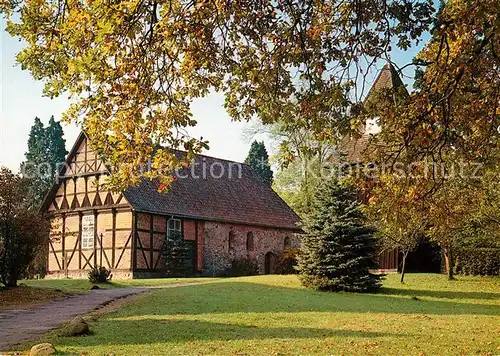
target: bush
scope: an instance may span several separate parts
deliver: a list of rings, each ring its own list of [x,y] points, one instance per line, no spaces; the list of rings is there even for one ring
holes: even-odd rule
[[[457,257],[456,272],[460,274],[471,275],[483,275],[496,276],[500,275],[500,248],[465,248],[457,251]]]
[[[287,274],[297,274],[298,272],[295,268],[297,262],[298,254],[300,250],[297,248],[288,248],[283,251],[278,257],[276,263],[276,273],[284,275]]]
[[[259,273],[257,260],[249,258],[241,258],[239,259],[232,259],[230,268],[226,271],[225,275],[229,277],[249,276],[256,275]]]
[[[167,276],[172,277],[188,277],[194,275],[194,264],[195,248],[194,241],[188,240],[184,240],[183,234],[177,233],[178,234],[173,234],[166,239],[164,244],[163,251],[165,258],[165,267]]]
[[[112,277],[111,271],[102,266],[100,267],[94,267],[90,270],[88,274],[88,278],[91,283],[108,283],[111,281]]]

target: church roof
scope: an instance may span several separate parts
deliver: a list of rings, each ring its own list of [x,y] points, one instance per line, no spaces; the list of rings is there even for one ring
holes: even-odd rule
[[[158,193],[158,183],[144,179],[139,186],[129,188],[123,193],[135,210],[146,212],[179,216],[207,220],[292,229],[300,229],[297,225],[300,219],[297,215],[278,195],[271,187],[261,181],[253,169],[245,164],[202,155],[197,155],[192,165],[177,173],[175,180],[167,193]]]
[[[131,187],[122,192],[127,201],[135,211],[213,221],[227,222],[250,225],[299,230],[298,224],[300,219],[297,215],[279,196],[274,190],[260,179],[252,168],[245,164],[198,154],[190,166],[178,172],[175,180],[168,191],[162,193],[158,192],[159,183],[154,180],[143,179],[139,185]],[[85,134],[81,133],[58,174],[59,178],[45,197],[41,210],[47,211],[64,177],[69,177],[67,170],[78,149],[87,138]],[[109,174],[109,169],[104,165],[98,165],[104,169],[94,173]],[[175,152],[179,156],[185,154],[180,151]]]
[[[385,64],[378,74],[378,75],[370,89],[365,100],[365,101],[369,101],[372,96],[377,92],[381,90],[390,89],[394,89],[405,88],[407,94],[406,88],[399,75],[395,67],[389,62]]]
[[[363,156],[366,154],[369,147],[370,134],[365,133],[365,126],[363,125],[359,130],[359,137],[345,136],[338,145],[339,150],[346,154],[346,161],[352,163],[358,163],[363,161]],[[402,87],[407,95],[408,95],[406,88],[399,75],[395,67],[388,61],[383,67],[378,74],[365,99],[365,103],[373,99],[376,93],[382,90],[396,90]]]

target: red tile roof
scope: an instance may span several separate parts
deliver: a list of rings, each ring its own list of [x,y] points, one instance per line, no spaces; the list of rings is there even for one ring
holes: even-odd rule
[[[251,167],[247,165],[207,156],[199,155],[191,166],[179,172],[178,176],[167,193],[161,193],[157,192],[158,184],[153,181],[145,180],[138,186],[127,189],[124,194],[135,210],[152,213],[164,214],[206,220],[237,223],[252,225],[293,229],[299,229],[296,224],[301,220],[293,211],[278,195],[271,187],[261,181]],[[210,174],[211,166],[214,174]]]

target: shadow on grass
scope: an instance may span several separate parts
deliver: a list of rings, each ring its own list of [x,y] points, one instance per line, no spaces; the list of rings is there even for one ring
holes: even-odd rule
[[[363,294],[316,292],[308,290],[241,282],[223,282],[211,284],[191,285],[164,290],[158,290],[147,296],[147,300],[138,301],[119,312],[120,317],[143,315],[189,315],[217,313],[271,313],[284,312],[288,313],[303,312],[331,312],[364,313],[401,314],[470,315],[498,315],[498,306],[494,305],[435,300],[412,300],[409,295],[416,295],[415,291],[402,296],[395,293]]]
[[[396,296],[397,289],[384,290],[378,294],[329,293],[237,281],[229,281],[209,284],[190,285],[174,288],[157,290],[144,295],[117,311],[91,324],[92,336],[57,339],[56,344],[68,346],[135,345],[179,343],[195,341],[252,340],[277,339],[310,339],[337,338],[343,341],[350,338],[369,338],[386,337],[403,338],[412,337],[412,334],[400,332],[398,328],[391,332],[378,332],[365,329],[364,319],[355,313],[378,313],[390,315],[392,320],[397,320],[399,314],[444,315],[498,315],[498,306],[439,300],[413,300],[405,294]],[[335,313],[352,313],[353,317],[359,318],[359,328],[353,327],[349,329],[301,327],[302,321],[300,313],[312,312],[333,313],[322,315],[305,314],[308,325],[314,325],[314,319],[335,318]],[[211,318],[219,318],[216,322],[206,321]],[[228,323],[222,323],[220,318],[228,319]],[[255,319],[256,326],[248,325]],[[280,321],[289,323],[286,328]],[[261,315],[250,315],[250,313],[264,313]],[[419,291],[407,291],[413,295]],[[227,316],[216,315],[227,313]]]
[[[109,319],[103,321],[93,336],[63,338],[57,343],[69,346],[77,346],[83,344],[88,347],[96,346],[109,343],[114,344],[139,345],[155,343],[171,343],[195,341],[240,340],[256,340],[277,338],[282,339],[303,339],[336,337],[344,339],[349,338],[401,337],[407,337],[409,334],[361,331],[346,329],[333,329],[298,327],[261,327],[238,324],[227,324],[197,320],[148,319],[134,320],[123,320]]]
[[[388,295],[413,296],[430,297],[435,298],[458,299],[471,299],[496,300],[500,299],[500,293],[482,292],[470,292],[448,291],[417,290],[408,289],[388,288],[382,288],[379,294]]]

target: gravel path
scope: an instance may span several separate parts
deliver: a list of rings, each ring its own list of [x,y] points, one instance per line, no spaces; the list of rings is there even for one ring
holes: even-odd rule
[[[149,288],[120,288],[118,289],[102,289],[92,290],[87,293],[73,296],[64,299],[56,300],[28,310],[9,310],[4,312],[0,312],[0,351],[7,351],[15,345],[20,343],[40,336],[49,330],[69,321],[76,316],[88,313],[93,310],[102,305],[118,299],[150,290]]]

